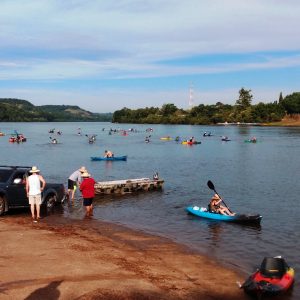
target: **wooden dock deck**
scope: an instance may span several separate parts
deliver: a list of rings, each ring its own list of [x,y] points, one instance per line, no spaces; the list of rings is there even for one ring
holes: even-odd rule
[[[97,182],[95,185],[95,193],[98,194],[121,194],[132,193],[142,191],[146,191],[157,190],[162,189],[164,181],[165,180],[157,179],[159,180],[155,180],[148,178],[138,178],[136,179],[130,179],[111,181]]]

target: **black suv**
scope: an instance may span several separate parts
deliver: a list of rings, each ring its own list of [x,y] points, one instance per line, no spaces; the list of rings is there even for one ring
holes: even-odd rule
[[[26,179],[30,174],[31,167],[23,166],[0,166],[0,216],[2,215],[10,209],[15,208],[25,207],[29,207],[29,201],[26,194]],[[63,184],[50,183],[46,183],[45,189],[42,193],[42,207],[49,211],[53,208],[56,203],[62,203],[65,199],[65,189]]]

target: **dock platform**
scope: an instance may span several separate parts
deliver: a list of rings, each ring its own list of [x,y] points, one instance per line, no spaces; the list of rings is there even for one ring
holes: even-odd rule
[[[133,193],[141,191],[145,191],[158,190],[162,189],[164,181],[164,180],[161,179],[155,180],[148,178],[139,178],[135,179],[130,179],[110,181],[97,182],[95,185],[95,193],[98,194],[122,194]]]

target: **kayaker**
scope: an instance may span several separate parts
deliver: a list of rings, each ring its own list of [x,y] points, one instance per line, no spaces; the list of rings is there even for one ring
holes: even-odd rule
[[[106,158],[113,157],[114,156],[113,152],[109,151],[110,150],[105,150],[105,152],[104,157],[108,157]]]
[[[222,200],[216,193],[212,198],[209,205],[209,210],[212,212],[218,213],[224,215],[234,216],[236,214],[231,212],[230,212],[228,208],[224,206],[221,205]]]

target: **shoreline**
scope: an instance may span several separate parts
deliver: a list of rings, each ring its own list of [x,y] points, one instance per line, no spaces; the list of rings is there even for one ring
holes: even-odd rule
[[[236,285],[236,281],[242,282],[245,278],[235,270],[225,267],[208,257],[199,254],[185,246],[162,237],[135,230],[119,225],[91,219],[77,220],[68,220],[55,216],[50,216],[36,224],[31,223],[29,216],[9,215],[0,218],[0,238],[4,241],[0,258],[1,273],[0,294],[2,299],[143,299],[201,299],[205,300],[218,299],[228,300],[249,299]]]

